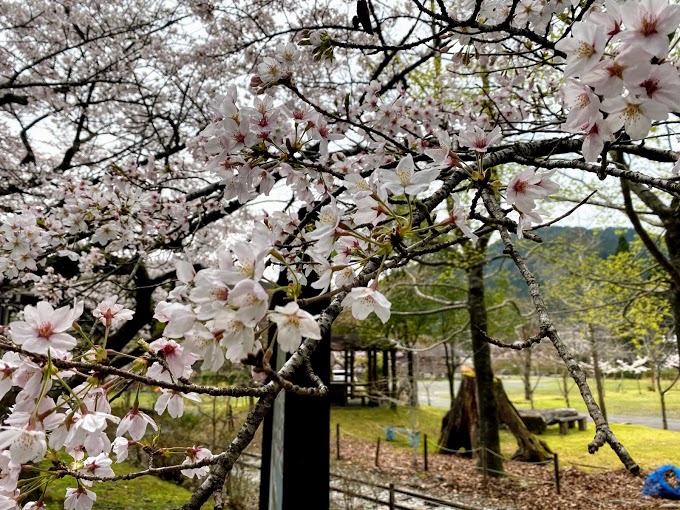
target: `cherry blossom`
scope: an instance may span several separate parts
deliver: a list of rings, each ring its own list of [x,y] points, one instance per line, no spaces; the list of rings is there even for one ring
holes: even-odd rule
[[[116,431],[116,436],[121,436],[127,432],[134,441],[140,441],[145,434],[147,426],[150,425],[155,430],[159,430],[153,419],[141,411],[136,406],[132,408],[120,422]]]
[[[82,305],[77,305],[73,310],[67,306],[54,310],[50,304],[44,301],[39,303],[34,307],[28,304],[24,310],[24,321],[17,321],[10,323],[10,334],[13,341],[28,351],[38,354],[47,354],[50,349],[60,351],[69,351],[77,345],[77,340],[66,332],[83,312]]]
[[[394,194],[399,195],[404,193],[408,195],[415,195],[428,189],[433,180],[439,175],[440,169],[433,168],[416,172],[413,157],[409,154],[401,160],[394,171],[387,170],[383,171],[382,176],[383,188]]]
[[[100,453],[99,455],[87,458],[83,463],[83,467],[78,471],[84,474],[100,477],[111,477],[116,475],[111,467],[112,462],[106,453]],[[92,481],[85,480],[81,480],[82,483],[88,486],[92,486]]]
[[[607,119],[612,131],[615,132],[624,127],[626,132],[632,139],[640,139],[645,137],[651,128],[652,120],[662,120],[666,119],[668,115],[668,111],[667,107],[655,101],[635,96],[628,96],[624,97],[608,98],[602,103],[601,109],[611,115]]]
[[[509,205],[512,205],[520,211],[525,213],[529,213],[536,207],[535,200],[538,198],[544,198],[554,193],[559,189],[559,185],[551,181],[550,178],[555,172],[554,170],[544,173],[539,173],[532,169],[528,168],[516,175],[508,184],[506,200]]]
[[[128,454],[128,448],[130,444],[129,440],[123,437],[117,437],[112,444],[112,450],[116,455],[117,460],[115,461],[118,463],[124,462],[127,458]]]
[[[299,346],[303,338],[318,339],[322,338],[319,326],[311,314],[301,309],[296,302],[290,302],[283,306],[276,306],[274,312],[270,314],[270,320],[277,325],[277,340],[282,350],[286,352],[294,352]]]
[[[680,5],[669,5],[666,0],[641,0],[641,1],[628,3],[621,6],[621,15],[625,28],[619,35],[620,40],[627,45],[638,47],[659,58],[667,57],[669,49],[669,40],[668,35],[674,33],[680,24]]]
[[[95,493],[82,487],[76,488],[67,488],[66,493],[66,497],[64,503],[64,510],[91,510],[97,499],[97,497]]]
[[[351,307],[352,315],[358,320],[363,320],[367,318],[370,313],[374,312],[384,324],[389,320],[391,304],[384,295],[369,287],[358,287],[351,290],[341,303],[344,308]]]
[[[183,463],[184,464],[192,464],[213,456],[212,453],[206,448],[195,446],[187,449],[187,456]],[[203,466],[205,467],[186,469],[180,471],[183,475],[189,478],[202,478],[209,474],[210,470],[209,466]]]
[[[160,416],[167,409],[169,415],[174,418],[181,417],[184,413],[184,403],[183,399],[186,398],[195,402],[201,402],[200,397],[195,393],[188,393],[184,394],[173,390],[169,390],[161,389],[161,395],[157,400],[154,409]],[[118,446],[120,452],[120,443]]]
[[[11,460],[17,464],[23,464],[31,462],[37,462],[43,459],[47,450],[46,438],[44,431],[33,430],[22,427],[6,427],[0,428],[0,450],[9,447]]]
[[[595,67],[600,60],[604,52],[607,37],[598,24],[587,22],[580,22],[572,25],[571,37],[560,40],[556,43],[555,48],[567,54],[567,63],[564,72],[565,78],[582,75]]]
[[[459,142],[464,146],[470,147],[472,149],[476,152],[481,153],[487,152],[488,147],[496,143],[502,139],[501,130],[499,126],[497,126],[488,133],[476,125],[471,125],[464,131],[457,135]]]
[[[132,319],[134,312],[126,308],[122,305],[116,303],[118,296],[112,296],[103,301],[94,309],[92,313],[94,317],[99,319],[106,327],[115,327],[121,322]]]

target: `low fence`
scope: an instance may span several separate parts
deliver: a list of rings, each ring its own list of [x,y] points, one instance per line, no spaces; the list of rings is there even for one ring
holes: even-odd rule
[[[445,451],[459,455],[466,454],[477,455],[481,454],[480,472],[486,482],[489,475],[501,474],[505,477],[517,479],[527,483],[542,485],[550,484],[554,486],[556,494],[560,495],[564,488],[562,481],[559,455],[555,452],[550,460],[538,462],[515,461],[486,448],[477,448],[470,450],[450,450],[433,441],[429,441],[427,434],[424,434],[422,444],[410,442],[411,447],[417,451],[422,460],[423,471],[429,471],[429,456],[434,451]],[[552,466],[553,481],[548,481],[525,476],[520,476],[507,471],[499,472],[488,467],[487,456],[493,455],[502,459],[504,463],[515,463],[524,465],[545,466]],[[347,432],[342,432],[339,422],[336,426],[336,460],[342,460],[342,435],[352,436],[356,439],[362,441],[366,440]],[[375,452],[374,465],[380,468],[380,461],[382,438],[378,435],[375,445]],[[571,462],[565,462],[566,465],[582,468],[604,470],[608,469],[600,466]],[[398,428],[396,432],[409,439],[413,436],[400,432]],[[464,506],[454,506],[454,508],[464,508]]]

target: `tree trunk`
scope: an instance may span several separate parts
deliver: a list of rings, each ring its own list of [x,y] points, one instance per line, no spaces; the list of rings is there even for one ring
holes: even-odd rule
[[[565,400],[566,407],[571,407],[570,405],[570,401],[569,396],[570,390],[568,385],[569,383],[569,375],[567,371],[563,371],[562,374],[562,385],[563,383],[562,390],[563,396]]]
[[[659,394],[660,400],[662,419],[662,425],[664,430],[668,430],[667,414],[665,397],[665,393],[661,386],[661,370],[657,370],[656,385]]]
[[[523,372],[522,377],[524,385],[524,399],[530,401],[532,410],[533,408],[533,393],[531,383],[532,355],[531,347],[523,350]]]
[[[409,405],[414,408],[419,407],[418,391],[417,382],[417,378],[416,361],[414,353],[412,350],[407,350],[408,379],[410,387],[409,400]]]
[[[477,416],[475,379],[474,375],[464,372],[461,376],[461,383],[456,398],[452,403],[451,410],[443,417],[441,435],[439,440],[440,452],[445,454],[458,453],[460,449],[465,450],[460,454],[466,457],[472,457],[473,442],[477,443],[473,430],[477,430]]]
[[[447,374],[448,383],[450,396],[450,402],[454,403],[455,397],[455,370],[456,368],[455,351],[452,346],[451,353],[449,355],[449,348],[448,343],[444,343],[445,359]]]
[[[500,457],[500,448],[499,427],[497,407],[493,385],[494,379],[491,362],[490,347],[485,338],[487,330],[487,317],[485,305],[483,263],[488,242],[488,237],[480,239],[478,246],[482,249],[477,255],[480,261],[476,261],[467,269],[468,289],[468,302],[474,366],[476,376],[477,404],[479,431],[479,447],[491,451],[479,457],[480,463],[486,463],[484,467],[488,469],[491,476],[499,476],[503,470],[502,461]]]
[[[602,373],[599,364],[599,353],[597,347],[597,341],[596,343],[594,328],[592,324],[588,324],[589,332],[589,340],[593,362],[594,376],[595,378],[598,396],[598,403],[603,416],[607,419],[604,397],[604,390]]]
[[[494,387],[494,391],[497,400],[499,417],[499,421],[507,426],[515,437],[518,445],[517,451],[513,454],[512,459],[515,460],[529,462],[542,462],[553,458],[553,453],[546,444],[528,430],[524,422],[513,405],[508,398],[500,380],[495,378]]]
[[[442,431],[439,443],[442,447],[439,453],[457,453],[462,447],[464,456],[470,456],[469,451],[476,447],[475,431],[478,427],[477,419],[476,380],[475,375],[471,373],[463,373],[461,379],[461,383],[459,391],[450,411],[445,416],[442,423]],[[498,407],[498,418],[500,422],[506,424],[517,440],[518,448],[512,458],[516,460],[531,462],[541,462],[552,458],[552,453],[546,444],[529,431],[504,391],[501,381],[496,379],[492,385]],[[491,463],[491,457],[498,458],[490,454],[487,457],[487,462]],[[494,469],[488,464],[489,469]]]

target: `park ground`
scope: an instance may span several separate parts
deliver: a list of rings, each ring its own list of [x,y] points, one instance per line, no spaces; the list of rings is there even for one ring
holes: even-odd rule
[[[680,431],[659,429],[661,423],[658,396],[647,389],[649,381],[643,380],[606,381],[606,402],[614,432],[642,468],[643,477],[633,477],[627,473],[609,447],[604,447],[594,455],[587,453],[587,444],[592,440],[594,431],[591,423],[586,431],[572,429],[567,436],[560,436],[556,426],[549,427],[541,437],[559,457],[561,480],[561,495],[556,495],[554,467],[551,463],[541,466],[515,462],[505,462],[507,476],[498,479],[482,476],[474,460],[436,453],[442,418],[449,406],[448,385],[443,381],[423,381],[420,385],[420,407],[416,409],[360,406],[334,407],[331,412],[331,451],[333,471],[383,484],[391,483],[446,499],[484,508],[545,510],[562,509],[596,510],[675,508],[672,502],[642,498],[641,493],[644,476],[660,465],[668,463],[680,465]],[[155,478],[143,477],[135,480],[94,486],[99,498],[94,509],[161,510],[178,507],[187,500],[191,488]],[[164,431],[179,444],[193,442],[207,445],[214,440],[210,431],[212,416],[226,416],[226,406],[221,403],[214,409],[207,399],[202,405],[187,408],[184,418],[164,423]],[[534,400],[535,408],[566,407],[559,395],[556,380],[544,377],[538,383]],[[234,485],[241,493],[242,506],[234,505],[230,510],[246,510],[256,507],[257,482],[244,470],[238,470]],[[530,407],[530,403],[524,400],[521,382],[515,377],[503,378],[505,389],[516,407]],[[420,432],[419,445],[411,449],[406,433],[397,433],[395,442],[385,442],[385,425]],[[673,389],[667,397],[671,430],[680,423],[680,389]],[[58,509],[69,480],[63,479],[51,483],[47,502]],[[379,508],[360,501],[348,502],[342,498],[334,501],[334,510]],[[235,428],[249,407],[248,399],[232,399]],[[507,431],[501,430],[503,456],[510,457],[515,449],[514,439]],[[583,412],[585,408],[577,392],[571,391],[570,405]],[[140,468],[130,463],[113,466],[117,473],[129,472]],[[425,433],[428,437],[428,471],[424,471],[423,440]],[[378,467],[374,463],[378,437],[381,441]],[[337,460],[337,424],[340,428],[340,460]],[[258,453],[260,440],[259,436],[249,451]],[[149,394],[147,404],[151,405],[155,398]],[[225,429],[225,421],[219,421],[220,430]]]

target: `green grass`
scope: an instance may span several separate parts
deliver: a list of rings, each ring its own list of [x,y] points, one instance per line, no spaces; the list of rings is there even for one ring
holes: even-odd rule
[[[659,393],[647,390],[651,379],[645,378],[640,381],[632,380],[605,380],[605,406],[608,414],[615,415],[648,416],[661,416]],[[565,401],[560,395],[557,378],[541,377],[534,394],[534,407],[539,408],[566,407]],[[502,377],[506,392],[513,403],[519,407],[529,407],[529,401],[525,400],[522,386],[513,382],[520,380],[516,377]],[[680,419],[680,384],[676,384],[674,388],[666,394],[666,403],[668,418]],[[570,392],[570,406],[575,408],[582,412],[586,412],[586,408],[576,386]],[[589,377],[588,382],[592,392],[596,397],[596,389],[594,380]],[[534,377],[533,384],[538,380]]]
[[[165,510],[178,507],[187,502],[191,495],[190,491],[171,482],[162,480],[156,477],[146,476],[135,479],[100,483],[95,482],[94,487],[88,488],[97,494],[97,500],[94,506],[94,510]],[[63,508],[63,503],[67,487],[77,487],[75,480],[70,477],[51,481],[46,494],[45,501],[48,508]],[[116,474],[123,474],[136,471],[139,469],[125,463],[113,466]],[[212,504],[206,503],[202,508],[206,510],[212,508]]]
[[[395,410],[385,407],[372,408],[366,407],[332,408],[331,415],[332,435],[334,440],[336,422],[340,424],[341,437],[354,437],[373,442],[380,436],[383,441],[385,437],[383,426],[387,425],[408,428],[415,422],[415,430],[428,435],[428,441],[432,452],[439,437],[441,422],[446,410],[441,408],[421,407],[412,411],[404,407],[400,407]],[[664,463],[680,464],[680,433],[649,428],[644,426],[614,424],[612,429],[619,440],[629,451],[636,462],[644,469],[652,469]],[[587,431],[570,430],[568,435],[560,436],[557,426],[551,426],[540,436],[560,458],[561,465],[566,467],[575,463],[612,469],[619,469],[624,467],[608,445],[594,455],[590,455],[587,450],[587,445],[593,439],[594,429],[590,423]],[[508,457],[517,449],[514,437],[504,429],[501,433],[502,451]],[[404,436],[398,434],[395,444],[408,449],[408,439]]]

